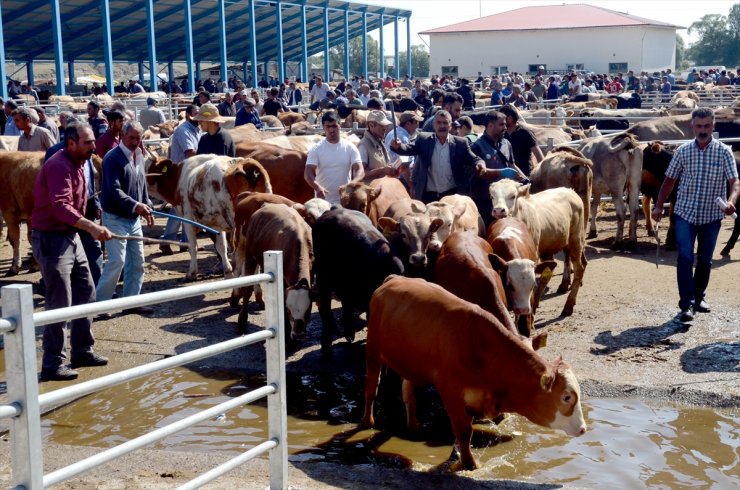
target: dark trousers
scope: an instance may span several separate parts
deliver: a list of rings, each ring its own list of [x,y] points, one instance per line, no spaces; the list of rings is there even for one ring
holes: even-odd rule
[[[439,200],[443,197],[450,195],[457,194],[457,187],[453,188],[448,190],[440,193],[427,191],[423,192],[421,200],[425,204]]]
[[[88,261],[88,265],[94,285],[97,286],[102,270],[102,249],[100,241],[96,240],[88,233],[84,231],[79,231],[79,237]]]
[[[69,232],[48,232],[33,230],[32,241],[33,252],[39,264],[46,286],[45,309],[50,310],[76,305],[95,302],[95,289],[83,246],[77,233]],[[43,348],[42,371],[53,371],[62,364],[66,358],[64,343],[64,322],[46,325],[43,334]],[[72,358],[91,352],[94,341],[91,329],[91,316],[70,321],[70,341]]]
[[[712,262],[712,258],[721,224],[721,219],[700,225],[693,225],[679,216],[675,217],[676,238],[678,251],[677,264],[677,278],[679,293],[679,309],[686,310],[694,302],[697,306],[704,298],[705,292],[709,282]],[[694,269],[694,243],[697,243],[696,264]]]

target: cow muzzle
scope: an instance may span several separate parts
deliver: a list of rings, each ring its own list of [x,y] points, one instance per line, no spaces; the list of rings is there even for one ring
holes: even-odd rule
[[[500,219],[504,218],[508,216],[508,211],[504,208],[493,208],[492,213],[493,218],[496,219]]]
[[[296,341],[303,340],[306,336],[306,323],[302,320],[293,320],[291,323],[291,339]]]
[[[427,261],[427,258],[425,254],[421,253],[416,253],[409,256],[409,263],[414,266],[422,267],[426,265]]]

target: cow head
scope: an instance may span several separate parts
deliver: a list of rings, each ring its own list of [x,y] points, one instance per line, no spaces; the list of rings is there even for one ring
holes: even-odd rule
[[[402,217],[398,220],[388,217],[381,217],[378,222],[379,227],[384,230],[384,235],[391,234],[398,234],[408,254],[408,262],[411,266],[418,267],[425,267],[428,262],[427,250],[434,234],[445,222],[439,218],[433,218],[423,213],[413,213]]]
[[[433,202],[427,206],[426,214],[432,219],[440,219],[441,223],[431,235],[429,241],[428,248],[430,252],[439,253],[443,243],[452,232],[455,222],[465,211],[465,206],[457,206],[449,203]]]
[[[524,198],[529,198],[529,192],[530,184],[520,185],[514,181],[509,179],[505,179],[491,184],[489,190],[493,205],[492,216],[496,219],[500,219],[509,216],[516,216],[517,199],[521,197]]]
[[[146,179],[149,191],[151,195],[161,198],[173,204],[177,204],[177,191],[181,170],[181,164],[174,164],[171,160],[164,158],[151,161],[147,169]]]
[[[224,174],[223,180],[233,202],[241,192],[250,191],[268,193],[272,193],[272,189],[269,176],[265,168],[258,162],[251,158],[240,158],[234,160],[232,164]]]
[[[360,182],[351,182],[340,187],[339,189],[341,204],[346,209],[356,210],[368,215],[370,210],[370,204],[379,197],[382,191],[382,187],[374,188]]]
[[[303,211],[296,208],[310,226],[313,226],[316,222],[324,213],[330,209],[332,203],[320,198],[312,198],[302,205]]]
[[[547,400],[547,414],[542,414],[544,419],[540,422],[530,419],[534,422],[555,429],[562,430],[571,436],[579,436],[586,433],[586,426],[581,407],[581,391],[577,380],[569,365],[559,357],[540,378],[540,396],[544,395]]]
[[[287,287],[285,291],[285,306],[291,328],[291,338],[294,340],[300,340],[304,338],[306,333],[306,328],[310,318],[312,303],[309,284],[306,278],[301,278],[297,284]]]

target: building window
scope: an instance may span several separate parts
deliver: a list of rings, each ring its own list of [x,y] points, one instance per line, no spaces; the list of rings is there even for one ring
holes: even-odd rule
[[[628,63],[626,62],[622,62],[620,63],[609,63],[609,73],[616,73],[620,72],[624,73],[628,71]]]
[[[545,73],[546,73],[547,68],[545,64],[529,64],[528,67],[528,73],[531,74],[537,74],[539,70],[539,67],[542,66]]]
[[[442,66],[441,72],[442,76],[448,76],[456,78],[458,77],[458,66]]]
[[[584,69],[584,64],[580,63],[576,63],[574,64],[567,64],[566,67],[567,71],[574,71],[572,70],[579,71],[583,71]]]
[[[500,75],[508,72],[508,66],[490,66],[490,75]]]

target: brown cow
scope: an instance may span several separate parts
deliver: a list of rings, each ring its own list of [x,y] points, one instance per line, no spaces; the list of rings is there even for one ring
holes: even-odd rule
[[[252,215],[244,237],[244,275],[254,274],[258,266],[263,268],[263,253],[272,250],[279,250],[283,252],[283,277],[285,292],[285,317],[291,328],[291,339],[296,340],[303,339],[310,315],[312,302],[309,293],[312,281],[313,248],[312,243],[312,230],[296,210],[283,204],[274,204],[266,203]],[[237,323],[239,333],[245,334],[248,318],[248,303],[253,287],[246,287],[244,295],[244,299]],[[257,295],[257,302],[264,308],[261,291]]]
[[[304,114],[295,112],[283,112],[278,114],[278,118],[283,125],[287,128],[292,126],[293,124],[306,121],[306,117]]]
[[[525,223],[515,217],[507,217],[496,220],[489,226],[487,240],[493,251],[504,263],[496,268],[502,276],[509,310],[514,312],[518,331],[523,335],[529,337],[534,325],[534,314],[536,310],[535,289],[538,282],[538,276],[545,274],[551,274],[557,264],[554,260],[548,260],[538,263],[538,251],[531,234]]]
[[[7,276],[17,275],[20,271],[21,264],[20,251],[20,221],[26,220],[28,242],[31,243],[31,228],[30,224],[34,201],[33,195],[35,183],[44,160],[44,152],[23,152],[11,151],[0,153],[0,209],[8,228],[8,236],[13,252],[13,256]]]
[[[531,184],[530,192],[536,193],[546,189],[558,187],[567,187],[572,189],[581,197],[584,207],[584,225],[588,225],[593,181],[592,162],[576,149],[568,147],[558,147],[551,152],[536,166],[532,169],[530,175]]]
[[[485,226],[483,221],[474,202],[470,197],[458,194],[451,195],[442,197],[439,202],[451,205],[455,210],[463,209],[463,212],[459,214],[456,212],[456,217],[452,226],[452,231],[471,231],[482,237],[485,236]]]
[[[391,204],[402,199],[410,199],[409,194],[399,179],[392,177],[383,177],[372,180],[368,183],[362,182],[353,182],[340,186],[339,191],[342,206],[348,209],[361,211],[369,217],[373,225],[377,226],[379,218],[383,217]]]
[[[246,191],[272,192],[269,177],[264,168],[256,160],[212,155],[198,155],[175,164],[169,160],[161,160],[154,163],[149,167],[147,180],[152,192],[157,194],[177,208],[181,215],[215,229],[221,232],[216,240],[216,249],[223,261],[225,277],[229,277],[233,271],[227,256],[225,231],[234,230],[234,201],[239,194]],[[197,275],[197,243],[195,233],[191,225],[186,225],[191,260],[186,278],[193,281]]]
[[[477,464],[470,448],[473,417],[493,418],[504,412],[518,413],[536,424],[565,431],[570,436],[580,436],[587,431],[581,407],[581,394],[577,380],[570,367],[559,358],[552,363],[546,361],[515,335],[504,327],[496,317],[478,306],[461,299],[439,286],[420,279],[392,276],[372,295],[367,333],[366,356],[365,407],[362,425],[368,427],[374,426],[373,407],[382,368],[386,366],[403,378],[403,398],[406,405],[408,427],[414,430],[417,426],[413,385],[433,384],[439,393],[449,417],[460,452],[460,463],[464,469],[475,469]]]
[[[491,184],[490,193],[493,203],[493,216],[497,219],[509,216],[518,217],[527,225],[537,246],[538,254],[541,260],[552,260],[554,254],[562,250],[565,254],[565,268],[558,292],[566,292],[571,281],[571,266],[574,274],[572,286],[561,315],[568,316],[573,313],[578,291],[582,283],[587,261],[585,256],[584,217],[583,203],[573,190],[560,187],[543,191],[539,193],[530,195],[529,191],[530,185],[520,185],[508,178]],[[538,302],[550,277],[543,275],[535,295],[535,306]]]
[[[308,185],[303,176],[307,157],[307,153],[278,147],[266,142],[240,143],[237,149],[237,155],[252,158],[260,163],[265,169],[269,175],[274,193],[281,195],[296,202],[304,202],[314,197],[314,190]]]

